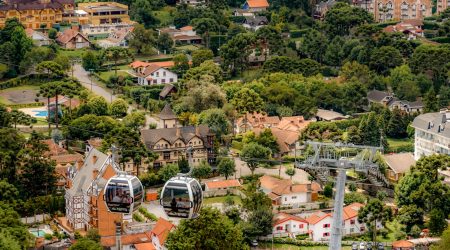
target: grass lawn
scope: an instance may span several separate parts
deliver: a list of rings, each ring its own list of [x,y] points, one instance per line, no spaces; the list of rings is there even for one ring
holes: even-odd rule
[[[286,244],[274,244],[273,247],[273,249],[277,249],[294,250],[304,250],[302,249],[311,250],[327,250],[330,248],[327,246],[297,246]],[[259,248],[262,249],[272,249],[272,244],[270,243],[259,243]],[[342,249],[345,250],[349,250],[352,248],[349,246],[343,246]]]
[[[203,204],[205,205],[209,205],[215,203],[224,203],[226,199],[227,196],[223,196],[221,197],[216,197],[206,198],[203,200]],[[242,204],[242,200],[241,199],[239,196],[231,195],[229,196],[232,197],[236,205],[237,204]]]
[[[152,12],[155,17],[160,21],[160,26],[167,26],[173,23],[174,17],[172,16],[171,15],[170,11],[176,9],[168,6],[159,11],[154,11]]]
[[[58,53],[62,55],[65,55],[70,58],[81,58],[83,55],[87,50],[85,49],[79,49],[75,50],[58,50]]]
[[[409,138],[401,139],[388,138],[387,141],[389,146],[389,150],[393,152],[409,151],[412,150],[411,152],[413,151],[414,147],[413,148],[414,143],[413,139]]]
[[[37,121],[38,122],[31,125],[48,125],[48,123],[46,119],[44,118],[36,118]]]
[[[27,103],[31,103],[35,102],[36,96],[37,91],[38,93],[39,87],[40,86],[32,85],[22,85],[24,86],[19,86],[2,90],[0,90],[0,103],[6,104],[7,105],[12,104]],[[41,96],[39,99],[43,99]]]
[[[98,74],[102,80],[107,81],[110,77],[111,76],[115,74],[115,71],[114,70],[110,70],[112,71],[100,72]],[[118,69],[117,74],[119,76],[127,76],[128,74],[127,72],[121,71],[119,70],[121,69]]]
[[[197,46],[193,45],[189,44],[191,45],[187,45],[175,47],[175,50],[180,51],[195,51],[199,49],[199,47]]]

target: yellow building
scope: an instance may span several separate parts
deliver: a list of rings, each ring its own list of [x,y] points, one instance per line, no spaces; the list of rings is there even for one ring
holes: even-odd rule
[[[55,24],[61,23],[65,21],[65,17],[71,12],[75,12],[75,5],[74,0],[5,0],[1,6],[0,4],[0,27],[4,27],[6,20],[12,18],[16,18],[27,28],[37,29],[42,28],[51,28]]]
[[[86,12],[89,22],[89,24],[94,25],[110,24],[127,23],[131,23],[128,13],[128,6],[119,3],[113,2],[93,2],[89,3],[78,3],[78,9]]]

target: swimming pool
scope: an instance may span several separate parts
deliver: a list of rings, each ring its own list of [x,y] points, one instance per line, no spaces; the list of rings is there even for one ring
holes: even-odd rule
[[[28,231],[32,232],[31,233],[37,237],[44,237],[44,236],[46,233],[44,230],[32,229]]]
[[[48,111],[46,110],[34,110],[31,112],[34,112],[36,117],[47,117],[48,115]]]

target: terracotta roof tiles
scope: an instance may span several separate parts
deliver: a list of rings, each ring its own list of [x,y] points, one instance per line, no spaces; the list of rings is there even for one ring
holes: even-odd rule
[[[241,186],[240,182],[239,181],[235,179],[230,179],[232,180],[214,181],[213,181],[205,183],[205,184],[209,189],[224,188],[237,187]]]
[[[151,232],[151,235],[157,237],[161,245],[165,245],[164,244],[171,230],[175,228],[175,225],[168,221],[162,218],[159,218],[155,226]]]
[[[269,4],[267,0],[247,0],[247,2],[249,6],[249,7],[254,8],[262,8],[266,7],[265,8],[269,7]]]

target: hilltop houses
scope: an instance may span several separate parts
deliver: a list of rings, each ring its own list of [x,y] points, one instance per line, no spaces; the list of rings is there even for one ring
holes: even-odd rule
[[[160,62],[150,63],[139,61],[135,61],[129,65],[132,69],[132,74],[137,77],[137,83],[140,85],[154,85],[161,84],[174,83],[178,81],[178,77],[176,73],[173,72],[168,69],[173,66],[173,62]]]
[[[369,102],[369,105],[374,104],[378,104],[387,107],[391,110],[395,109],[395,108],[399,109],[408,113],[412,113],[416,112],[419,113],[423,110],[424,106],[423,101],[419,100],[413,102],[402,100],[400,100],[391,93],[383,91],[376,90],[368,91],[367,98]]]

